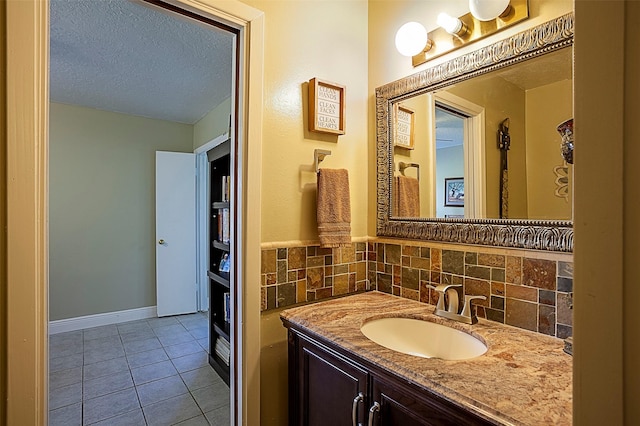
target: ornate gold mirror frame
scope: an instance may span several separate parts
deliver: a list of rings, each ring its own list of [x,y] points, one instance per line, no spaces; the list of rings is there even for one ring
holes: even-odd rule
[[[385,85],[376,89],[377,189],[377,236],[384,236],[472,244],[566,252],[573,252],[573,221],[512,220],[508,219],[475,219],[401,218],[392,216],[391,192],[393,177],[393,151],[391,119],[393,115],[393,103],[409,97],[432,91],[520,62],[572,45],[574,32],[574,14],[570,13],[527,30],[483,48]]]

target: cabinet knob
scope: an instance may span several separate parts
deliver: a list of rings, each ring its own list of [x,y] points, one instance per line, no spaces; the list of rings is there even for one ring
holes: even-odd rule
[[[163,245],[165,244],[165,240],[164,239],[160,239],[159,241],[158,239],[158,244]]]
[[[362,392],[358,392],[360,393],[354,398],[352,408],[352,425],[355,426],[359,426],[357,422],[358,408],[358,403],[363,403],[364,401],[364,396]]]
[[[374,417],[376,412],[380,410],[380,405],[378,402],[374,402],[373,407],[372,405],[369,411],[369,415],[368,426],[372,426],[373,424]]]

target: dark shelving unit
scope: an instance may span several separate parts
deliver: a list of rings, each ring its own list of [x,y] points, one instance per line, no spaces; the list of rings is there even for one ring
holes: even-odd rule
[[[218,217],[222,209],[229,209],[228,221],[230,230],[233,222],[232,214],[231,195],[229,190],[227,201],[224,198],[223,177],[230,176],[230,140],[228,139],[208,152],[208,157],[210,164],[210,197],[211,203],[210,216],[210,263],[208,273],[210,289],[209,296],[210,338],[209,347],[209,363],[224,381],[229,385],[230,381],[230,370],[229,365],[216,350],[216,345],[221,338],[230,349],[231,335],[231,326],[225,315],[225,294],[231,294],[231,272],[220,271],[220,262],[224,255],[230,256],[230,242],[221,241],[219,229],[220,222]],[[227,305],[229,310],[233,310],[230,301]]]
[[[230,246],[229,244],[225,244],[215,240],[212,243],[213,247],[220,250],[224,251],[229,252]]]

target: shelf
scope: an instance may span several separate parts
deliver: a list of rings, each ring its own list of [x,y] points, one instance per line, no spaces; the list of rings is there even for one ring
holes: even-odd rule
[[[231,139],[229,138],[207,152],[208,161],[211,162],[215,161],[230,154],[231,150]]]
[[[219,335],[223,337],[229,342],[230,342],[230,335],[229,337],[230,329],[230,324],[226,322],[225,322],[223,327],[221,327],[218,323],[214,322],[213,324],[215,332]]]
[[[207,274],[209,278],[217,283],[222,285],[229,289],[230,287],[229,273],[227,272],[217,272],[207,271]]]
[[[217,201],[212,203],[212,207],[213,209],[217,209],[230,208],[230,202],[226,201]]]
[[[225,195],[229,192],[230,186],[227,182],[232,175],[231,155],[232,147],[231,141],[227,136],[220,138],[225,140],[207,152],[210,170],[209,191],[210,206],[209,215],[209,227],[210,261],[208,274],[209,282],[209,310],[210,314],[209,327],[210,334],[209,355],[209,363],[226,384],[230,383],[230,368],[225,362],[215,351],[215,345],[218,338],[230,342],[231,329],[229,323],[225,322],[225,302],[226,294],[231,293],[230,272],[219,272],[219,265],[222,256],[229,256],[230,250],[230,241],[222,242],[223,226],[229,231],[224,233],[225,239],[234,223],[232,213],[231,203]]]
[[[213,247],[214,247],[221,250],[229,252],[230,250],[230,245],[228,244],[223,243],[216,240],[215,239],[212,243]]]
[[[225,327],[220,327],[218,323],[212,322],[211,324],[213,328],[210,337],[210,346],[209,363],[223,380],[225,383],[229,384],[230,372],[230,368],[215,351],[215,345],[219,335],[221,337],[229,342],[230,340],[229,336],[230,328],[229,323],[225,323]]]
[[[222,359],[214,352],[213,354],[209,354],[209,363],[211,366],[225,383],[229,386],[230,380],[230,367],[226,365]]]

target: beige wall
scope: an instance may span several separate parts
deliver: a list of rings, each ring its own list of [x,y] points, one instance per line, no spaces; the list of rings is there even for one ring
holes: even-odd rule
[[[508,218],[527,218],[527,181],[526,177],[528,172],[526,160],[527,146],[525,136],[525,91],[500,77],[475,78],[472,84],[460,83],[446,91],[485,108],[485,156],[486,218],[500,218],[500,208],[501,152],[497,146],[497,132],[501,123],[505,118],[509,118],[509,132],[511,139],[510,149],[508,153],[508,186],[509,190],[508,207]]]
[[[367,0],[348,1],[330,0],[296,1],[247,1],[248,4],[265,12],[265,100],[263,121],[262,202],[262,242],[300,240],[317,240],[317,231],[315,201],[316,193],[316,177],[313,167],[313,151],[317,148],[331,150],[332,154],[324,159],[322,167],[347,169],[349,173],[353,237],[366,236],[368,165],[365,160],[367,152]],[[307,127],[307,81],[315,77],[346,86],[346,134],[339,136],[308,132]]]
[[[193,125],[193,148],[194,150],[221,135],[229,132],[229,119],[231,112],[231,98],[227,98],[227,99],[210,111],[203,117]]]
[[[640,44],[626,42],[625,47],[625,93],[636,94],[632,96],[626,96],[624,106],[625,127],[624,152],[622,166],[624,171],[623,182],[625,190],[623,197],[624,212],[623,235],[630,236],[640,236],[640,206],[637,201],[640,196],[640,168],[636,162],[640,155],[640,136],[637,119],[640,114],[640,84],[637,77],[640,73]],[[637,315],[637,302],[640,298],[640,270],[637,266],[637,261],[640,256],[640,238],[626,238],[621,241],[625,265],[623,287],[624,378],[623,382],[625,422],[630,425],[640,423],[640,406],[637,402],[637,396],[640,392],[640,366],[637,361],[640,357],[640,322]],[[636,38],[638,24],[640,21],[640,2],[627,1],[625,24],[625,40]],[[597,284],[597,280],[592,278],[588,287],[593,288]],[[601,324],[599,334],[607,332],[605,324]],[[591,204],[598,204],[599,200],[594,197],[589,197]],[[596,143],[598,139],[596,135],[589,140],[591,144]],[[600,336],[596,336],[590,343],[592,345],[598,342]],[[593,256],[600,251],[596,248],[591,248]],[[591,363],[598,358],[593,357]],[[597,114],[597,108],[592,114]]]
[[[7,253],[6,248],[7,240],[7,228],[6,205],[7,199],[6,186],[6,174],[1,172],[0,177],[0,425],[4,425],[6,405],[7,365],[6,361],[7,345],[6,327],[7,297]],[[7,147],[6,116],[6,106],[5,102],[6,96],[6,44],[2,43],[0,47],[0,170],[6,170],[6,151]],[[3,1],[0,5],[0,35],[4,39],[6,32],[6,15],[5,4]]]
[[[282,309],[277,309],[272,311],[262,312],[261,317],[261,354],[260,358],[261,372],[260,408],[261,412],[260,421],[261,426],[271,425],[276,426],[287,424],[288,412],[288,368],[287,345],[287,331],[283,326],[279,316]]]
[[[637,401],[640,387],[640,324],[637,313],[637,303],[640,298],[640,272],[638,268],[640,224],[640,205],[637,201],[640,188],[638,120],[640,113],[638,76],[640,64],[640,45],[624,41],[636,39],[640,8],[637,1],[603,1],[577,0],[576,6],[574,101],[576,151],[575,156],[575,246],[574,257],[575,263],[574,406],[574,424],[581,425],[613,424],[640,425],[640,406]],[[606,312],[604,319],[597,312]]]
[[[7,167],[0,175],[6,180],[7,242],[6,260],[7,266],[7,307],[0,314],[6,317],[7,337],[7,352],[0,355],[6,366],[6,419],[0,419],[10,425],[45,425],[47,420],[48,350],[46,337],[48,314],[48,246],[47,242],[48,228],[47,211],[48,201],[47,186],[48,164],[48,76],[47,69],[48,45],[47,2],[10,1],[2,3],[6,11],[6,34],[0,34],[0,38],[7,50],[5,99],[6,127]]]
[[[394,176],[401,174],[398,170],[398,163],[402,161],[406,163],[416,163],[420,164],[420,217],[430,217],[434,215],[431,213],[433,206],[432,198],[434,197],[433,188],[432,175],[430,171],[433,154],[433,139],[431,122],[434,112],[429,97],[425,95],[423,96],[416,96],[402,102],[401,105],[411,109],[414,117],[414,149],[407,149],[400,147],[393,147]],[[417,175],[415,167],[406,170],[405,176],[416,177]],[[376,172],[372,169],[371,173]]]
[[[50,214],[50,320],[55,320],[155,305],[155,150],[192,152],[193,126],[73,106],[52,103],[50,111]]]
[[[317,148],[331,150],[332,154],[321,163],[321,167],[347,169],[349,173],[352,223],[352,237],[367,237],[367,196],[369,165],[366,161],[369,141],[367,130],[367,1],[318,0],[306,1],[262,1],[246,0],[247,4],[265,12],[265,37],[264,90],[262,165],[262,243],[298,240],[317,240],[316,207],[316,176],[313,166],[313,151]],[[309,132],[307,125],[308,80],[315,77],[346,86],[346,134],[339,136]],[[261,373],[261,425],[282,425],[286,418],[286,383],[281,369],[262,366]],[[261,324],[261,358],[278,363],[286,362],[286,332],[277,317],[263,317]]]
[[[494,78],[475,78],[472,85],[464,82],[446,91],[485,107],[485,129],[486,187],[487,217],[498,218],[500,201],[499,185],[500,179],[500,152],[496,144],[496,134],[500,123],[505,117],[510,119],[511,148],[508,154],[509,176],[509,218],[526,218],[536,220],[571,220],[572,197],[567,200],[554,196],[555,180],[554,167],[563,164],[560,152],[560,136],[556,129],[558,124],[572,117],[572,96],[573,84],[570,79],[526,91],[498,77]]]
[[[399,175],[398,166],[399,162],[417,163],[420,164],[420,217],[431,217],[433,208],[433,191],[432,176],[430,172],[430,165],[433,161],[433,151],[434,153],[432,127],[431,123],[434,112],[431,103],[431,98],[426,95],[411,98],[404,101],[400,104],[413,110],[415,123],[414,130],[414,149],[410,150],[399,147],[394,147],[394,175]],[[416,168],[410,168],[406,170],[405,176],[416,177]],[[376,171],[371,169],[370,174]]]
[[[570,189],[568,199],[561,198],[554,195],[556,189],[554,167],[564,165],[560,150],[561,138],[556,129],[558,125],[568,119],[573,117],[573,80],[565,80],[534,89],[526,91],[526,140],[528,141],[526,149],[527,175],[527,205],[528,209],[527,218],[537,220],[572,220],[572,193]],[[569,165],[569,177],[573,171],[573,166]]]

